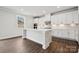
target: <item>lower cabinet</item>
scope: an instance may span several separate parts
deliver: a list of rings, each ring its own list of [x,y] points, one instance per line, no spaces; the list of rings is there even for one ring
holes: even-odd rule
[[[66,39],[79,41],[79,30],[67,29],[54,29],[56,30],[52,30],[52,36],[60,38],[65,38]]]

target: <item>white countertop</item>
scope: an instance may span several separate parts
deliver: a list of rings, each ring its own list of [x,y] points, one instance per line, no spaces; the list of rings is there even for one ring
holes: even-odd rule
[[[48,31],[53,29],[25,29],[28,30],[39,31]]]

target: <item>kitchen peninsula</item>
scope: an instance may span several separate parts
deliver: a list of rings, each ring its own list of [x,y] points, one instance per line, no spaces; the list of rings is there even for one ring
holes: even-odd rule
[[[45,49],[48,47],[51,42],[51,36],[52,38],[51,33],[51,29],[26,29],[27,33],[26,34],[26,38],[30,39],[31,40],[40,44],[42,44],[42,48]]]

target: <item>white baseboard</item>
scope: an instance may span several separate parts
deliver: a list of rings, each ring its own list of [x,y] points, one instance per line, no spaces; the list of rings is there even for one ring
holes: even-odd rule
[[[9,39],[10,38],[21,37],[23,35],[17,35],[13,36],[10,36],[0,37],[0,40]]]

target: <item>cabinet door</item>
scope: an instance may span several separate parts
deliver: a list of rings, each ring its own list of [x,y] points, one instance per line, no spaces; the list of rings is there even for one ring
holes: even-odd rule
[[[78,11],[75,11],[71,14],[73,14],[73,19],[74,23],[79,23],[78,16]]]
[[[51,16],[51,24],[53,24],[55,19],[54,16]]]
[[[75,30],[75,37],[76,41],[79,41],[78,38],[79,40],[79,31],[77,30]]]
[[[72,12],[68,12],[70,13],[66,13],[66,20],[67,24],[71,24],[73,20]]]
[[[61,18],[60,16],[61,20],[60,18],[60,23],[66,24],[66,14],[65,13],[61,14]]]
[[[57,30],[53,29],[52,32],[52,36],[57,37]]]
[[[63,38],[68,38],[68,33],[66,32],[68,32],[65,28],[63,31],[63,36],[62,34]]]
[[[60,29],[59,32],[59,37],[61,38],[65,38],[66,35],[64,33],[66,32],[62,29]]]
[[[55,15],[54,18],[55,18],[54,23],[57,24],[58,24],[58,15]]]
[[[52,32],[52,36],[55,36],[55,30],[53,28]]]
[[[51,17],[51,23],[54,24],[56,23],[56,16],[54,15],[52,16]]]
[[[59,37],[61,37],[61,30],[59,28],[57,31],[58,34],[56,35]]]
[[[57,24],[60,24],[62,19],[62,14],[58,14],[60,15],[57,15]]]
[[[54,32],[54,36],[57,37],[58,37],[59,32],[57,31],[59,30],[55,30]]]
[[[75,31],[73,30],[69,30],[69,37],[71,40],[75,40]]]

